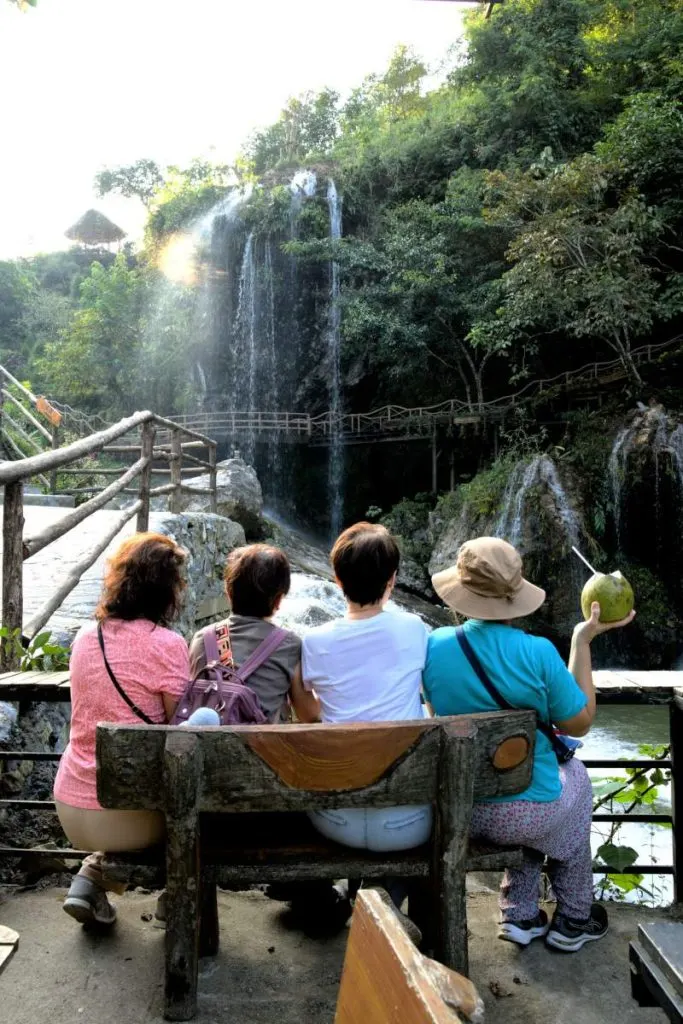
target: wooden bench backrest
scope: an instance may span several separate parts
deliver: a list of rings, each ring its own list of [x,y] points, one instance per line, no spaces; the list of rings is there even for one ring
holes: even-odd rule
[[[472,983],[461,975],[422,955],[408,937],[394,912],[384,904],[376,891],[360,889],[355,903],[335,1016],[335,1024],[451,1024],[458,1022],[482,1019],[483,1005]]]
[[[197,795],[197,810],[211,812],[286,811],[343,806],[387,806],[434,802],[438,794],[440,757],[444,744],[467,743],[474,760],[474,799],[521,792],[529,784],[535,731],[535,715],[527,710],[393,723],[359,723],[351,725],[280,725],[193,729],[138,725],[100,725],[97,730],[98,798],[104,807],[120,809],[163,809],[168,806],[167,788],[177,776],[181,761],[192,777]]]

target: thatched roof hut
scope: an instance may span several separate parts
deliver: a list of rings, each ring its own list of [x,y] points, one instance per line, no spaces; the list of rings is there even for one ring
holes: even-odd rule
[[[79,220],[65,231],[65,236],[70,239],[86,245],[102,245],[120,241],[126,236],[125,232],[100,212],[94,209],[89,209]]]

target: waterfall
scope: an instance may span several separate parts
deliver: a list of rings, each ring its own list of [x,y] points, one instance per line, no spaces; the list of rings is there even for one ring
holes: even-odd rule
[[[252,412],[256,411],[256,376],[258,356],[256,342],[256,318],[257,300],[256,263],[254,251],[254,235],[253,230],[247,237],[243,255],[239,281],[238,302],[233,333],[236,359],[233,386],[233,411]],[[252,428],[247,434],[246,453],[249,461],[253,462],[255,447],[255,435]]]
[[[525,470],[525,463],[521,461],[516,463],[509,476],[501,502],[501,510],[499,518],[494,529],[494,536],[509,539],[511,534],[514,515],[515,499],[522,486]]]
[[[628,428],[624,428],[617,435],[608,460],[608,473],[613,511],[617,548],[620,546],[622,525],[621,513],[623,484],[625,479],[626,463],[633,438],[631,432]]]
[[[328,484],[331,533],[334,538],[340,531],[343,515],[343,449],[341,437],[341,417],[342,411],[340,359],[341,313],[339,304],[340,290],[339,264],[333,259],[330,265],[330,284],[327,343],[330,368],[329,389],[329,405],[331,417],[330,430],[330,448],[328,472]],[[327,191],[331,240],[336,241],[342,237],[342,199],[338,194],[334,181],[329,179]]]
[[[545,455],[537,455],[527,464],[520,462],[516,464],[509,478],[502,500],[502,511],[495,528],[495,535],[506,539],[517,548],[523,543],[526,505],[529,490],[537,484],[543,484],[552,494],[556,511],[563,526],[569,544],[578,544],[580,529],[579,519],[571,504],[562,484],[553,461]]]
[[[617,545],[619,549],[623,540],[624,524],[623,517],[624,493],[628,462],[637,437],[641,435],[640,443],[647,441],[654,462],[653,489],[655,520],[660,518],[661,467],[660,456],[664,453],[668,454],[675,468],[683,490],[683,429],[680,425],[670,432],[668,418],[662,407],[651,407],[636,417],[629,427],[622,428],[618,433],[613,444],[608,462],[608,475]]]
[[[678,424],[672,432],[668,440],[668,446],[671,450],[673,465],[676,471],[679,489],[683,496],[683,424]]]

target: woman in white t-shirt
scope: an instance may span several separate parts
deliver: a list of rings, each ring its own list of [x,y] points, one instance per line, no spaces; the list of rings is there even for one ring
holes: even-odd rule
[[[418,615],[384,609],[395,583],[400,551],[392,535],[383,526],[362,522],[345,530],[337,539],[330,556],[337,582],[342,589],[348,606],[344,617],[314,629],[303,638],[302,665],[304,688],[315,691],[320,701],[323,723],[406,720],[422,718],[421,681],[426,655],[428,631]],[[372,809],[340,809],[310,812],[311,821],[322,834],[345,845],[379,851],[408,849],[428,841],[433,819],[430,805]]]

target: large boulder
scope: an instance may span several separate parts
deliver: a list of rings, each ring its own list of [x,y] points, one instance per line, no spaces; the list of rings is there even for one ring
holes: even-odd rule
[[[261,540],[265,535],[265,525],[262,517],[263,501],[261,486],[254,469],[240,458],[236,457],[217,463],[217,513],[242,525],[248,540]],[[193,497],[191,493],[185,492],[182,497],[181,507],[183,511],[196,512],[210,512],[210,498],[208,494],[199,494]],[[196,477],[186,485],[190,489],[202,490],[209,487],[210,478],[208,474]]]
[[[515,463],[500,463],[440,501],[430,518],[430,528],[434,542],[428,572],[432,574],[455,563],[459,548],[466,540],[485,535],[502,537],[514,545],[522,554],[526,576],[547,590],[547,600],[535,619],[534,629],[545,632],[564,646],[569,640],[573,626],[580,617],[580,593],[586,577],[579,562],[570,550],[573,544],[593,555],[594,545],[585,530],[577,487],[566,472],[561,480],[557,467],[547,456],[537,456]]]
[[[188,639],[192,636],[198,622],[222,614],[227,608],[224,593],[223,572],[228,553],[245,543],[245,531],[241,525],[221,515],[202,513],[189,513],[174,515],[168,513],[151,516],[150,527],[170,537],[187,552],[187,583],[181,615],[174,627]]]

